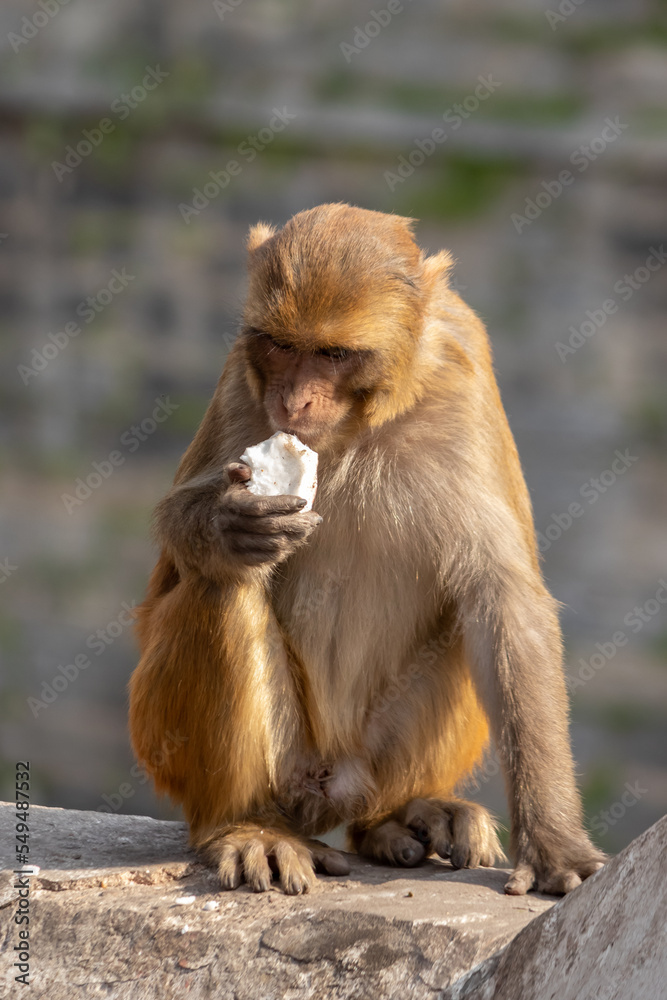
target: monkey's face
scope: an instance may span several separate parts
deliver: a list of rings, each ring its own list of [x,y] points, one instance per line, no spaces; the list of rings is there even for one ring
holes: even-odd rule
[[[328,443],[343,442],[364,427],[375,427],[408,407],[414,396],[413,364],[424,311],[423,260],[410,232],[409,220],[341,205],[328,205],[300,213],[278,232],[261,223],[249,234],[249,290],[243,317],[247,380],[254,398],[263,404],[272,427],[297,434],[303,441],[321,451]]]
[[[361,415],[365,393],[364,384],[368,381],[373,365],[368,353],[335,347],[322,347],[304,351],[261,331],[249,331],[246,336],[249,361],[260,386],[262,401],[272,429],[296,434],[303,442],[315,448],[338,435]]]

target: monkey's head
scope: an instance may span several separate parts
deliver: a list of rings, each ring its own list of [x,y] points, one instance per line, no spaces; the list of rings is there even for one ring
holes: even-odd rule
[[[261,223],[251,228],[248,240],[250,281],[242,332],[248,383],[255,399],[263,404],[273,429],[296,433],[305,443],[321,448],[331,441],[358,431],[362,426],[376,427],[412,406],[419,395],[420,342],[426,305],[435,280],[443,276],[451,263],[447,253],[425,260],[411,233],[412,220],[339,204],[329,204],[296,214],[280,231]]]

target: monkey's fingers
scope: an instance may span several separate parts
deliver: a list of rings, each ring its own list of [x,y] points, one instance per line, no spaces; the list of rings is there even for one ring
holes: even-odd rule
[[[250,536],[239,534],[230,534],[227,539],[230,553],[242,563],[248,566],[259,566],[277,564],[289,556],[291,549],[280,539],[263,536]]]
[[[294,544],[284,536],[249,535],[240,533],[230,533],[227,538],[230,551],[244,562],[255,565],[280,561],[288,556],[294,549]]]
[[[600,870],[604,865],[608,858],[603,852],[597,852],[592,858],[577,865],[576,870],[583,880],[584,879]]]
[[[260,565],[281,560],[290,555],[299,544],[304,543],[321,520],[320,515],[310,513],[301,515],[293,515],[289,518],[270,518],[254,519],[238,516],[229,518],[225,532],[226,543],[232,553],[250,565]]]
[[[296,538],[303,538],[322,522],[322,516],[312,511],[305,513],[294,513],[289,515],[277,516],[255,517],[244,514],[233,514],[228,516],[227,531],[234,532],[238,531],[244,534],[263,535],[284,535]]]
[[[231,483],[244,483],[250,480],[252,473],[250,467],[246,464],[242,462],[234,462],[227,465],[224,470],[228,477]]]
[[[245,488],[236,489],[232,488],[225,497],[225,505],[230,514],[242,514],[252,517],[261,517],[292,514],[301,511],[308,501],[301,497],[289,495],[267,496],[259,496],[250,492]]]

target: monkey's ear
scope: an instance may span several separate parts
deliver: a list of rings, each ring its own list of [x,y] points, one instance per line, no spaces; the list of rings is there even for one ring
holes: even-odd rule
[[[249,253],[251,253],[258,249],[264,242],[274,235],[276,231],[274,227],[268,224],[260,222],[250,228],[246,244]]]
[[[412,235],[414,235],[414,230],[419,220],[416,218],[405,216],[394,216],[408,232]]]
[[[427,288],[433,288],[438,281],[448,279],[450,273],[456,262],[454,258],[449,251],[444,250],[424,259],[424,277]]]

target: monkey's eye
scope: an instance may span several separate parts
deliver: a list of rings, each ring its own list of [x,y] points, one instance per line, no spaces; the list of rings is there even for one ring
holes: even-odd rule
[[[347,349],[336,347],[332,347],[330,348],[321,348],[316,351],[317,355],[322,356],[336,360],[341,360],[347,357],[349,353]]]
[[[273,337],[267,334],[261,333],[259,335],[264,338],[269,345],[272,351],[275,349],[286,352],[292,350],[291,346],[287,344],[281,342],[277,340]]]

